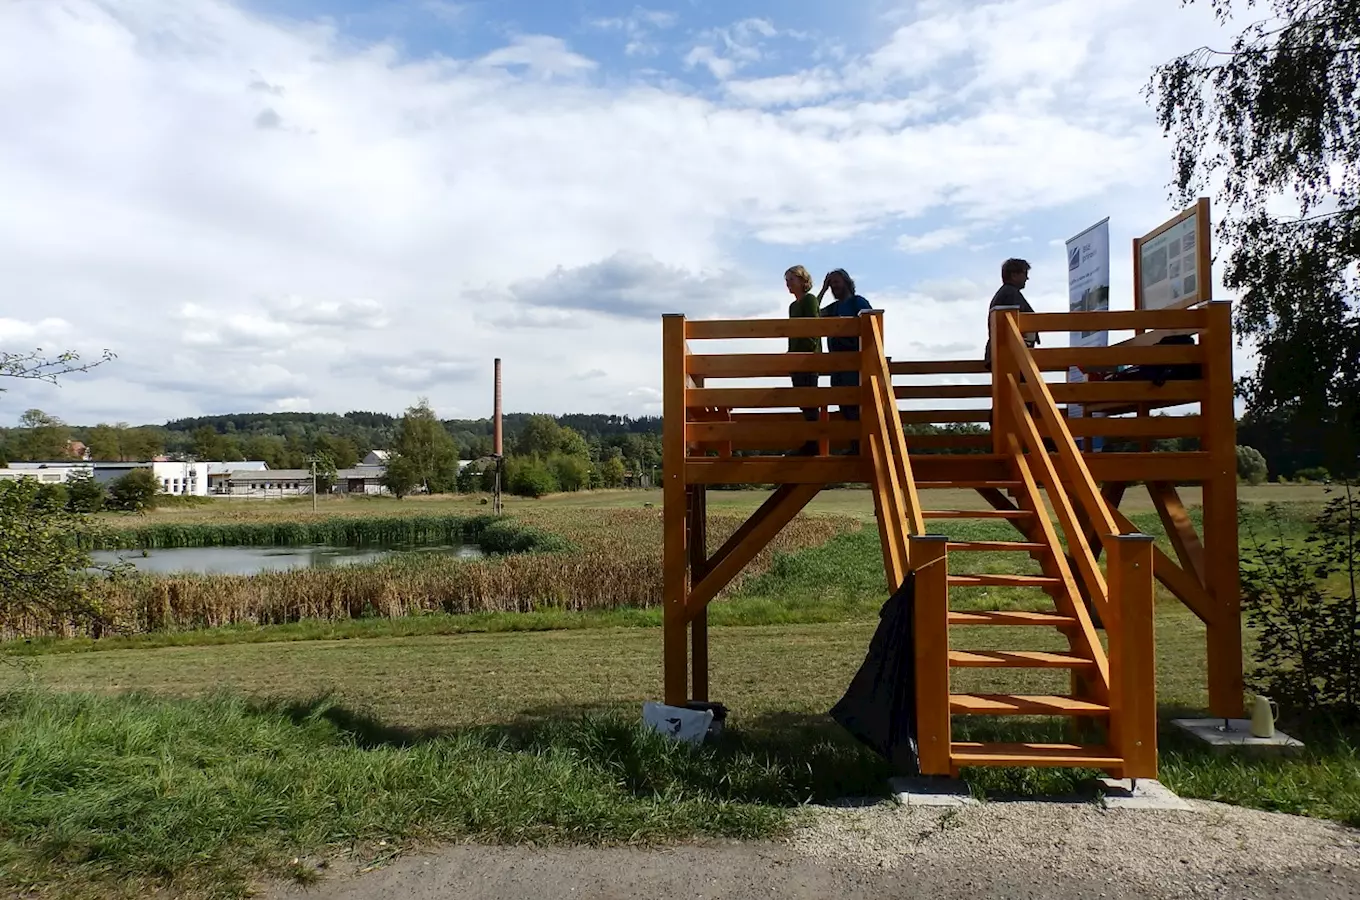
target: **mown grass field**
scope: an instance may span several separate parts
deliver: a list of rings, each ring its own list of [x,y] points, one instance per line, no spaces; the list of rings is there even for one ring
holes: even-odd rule
[[[327,853],[352,852],[375,861],[413,843],[455,839],[646,842],[704,836],[767,837],[792,827],[804,804],[883,794],[888,769],[825,716],[863,659],[886,590],[875,530],[845,526],[873,516],[867,492],[839,490],[819,499],[837,527],[775,556],[711,609],[712,694],[731,709],[727,736],[701,748],[676,747],[638,730],[641,703],[660,695],[660,610],[543,604],[538,609],[235,626],[104,639],[18,643],[0,670],[0,890],[56,897],[137,895],[165,885],[192,896],[239,896],[262,873],[308,881]],[[1289,723],[1310,745],[1297,762],[1215,758],[1164,727],[1161,779],[1184,795],[1333,818],[1360,826],[1360,762],[1353,734]],[[1157,621],[1159,699],[1164,718],[1204,707],[1203,628],[1181,605],[1163,596]],[[656,517],[639,492],[514,502],[510,514],[537,527],[571,529],[580,543],[620,534],[617,516]],[[967,773],[976,790],[990,796],[1069,792],[1091,774],[1071,771],[980,771]],[[1244,490],[1244,520],[1259,524],[1263,499],[1285,503],[1291,529],[1322,502],[1320,489],[1273,486]],[[338,501],[322,515],[468,513],[477,501]],[[1052,639],[1031,629],[955,629],[957,646],[1053,649]],[[240,522],[310,517],[310,505],[242,503],[221,510]],[[712,492],[710,511],[750,511],[764,498],[753,492]],[[1026,605],[1037,602],[1018,592],[979,589],[960,605]],[[1004,536],[1005,525],[954,522],[944,529],[962,536]],[[1156,515],[1131,492],[1125,508],[1140,527],[1158,533]],[[997,672],[960,671],[960,690],[996,688]],[[978,554],[971,569],[1010,572],[1014,555]],[[1035,722],[997,723],[1013,737],[1057,737]],[[208,506],[155,512],[153,521],[202,521]],[[1032,672],[1026,689],[1062,691],[1053,673]],[[660,547],[657,531],[628,538],[650,554]],[[932,507],[963,505],[936,494]]]

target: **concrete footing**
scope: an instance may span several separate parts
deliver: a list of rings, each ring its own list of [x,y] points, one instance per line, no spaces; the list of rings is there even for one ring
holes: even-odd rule
[[[1184,800],[1156,780],[1144,779],[1131,780],[1125,779],[1101,778],[1098,782],[1103,792],[1101,800],[1103,806],[1108,809],[1169,810],[1191,811],[1192,807]]]
[[[1198,719],[1173,719],[1173,725],[1203,741],[1217,752],[1245,752],[1258,755],[1296,755],[1301,752],[1304,746],[1302,742],[1278,730],[1269,739],[1252,736],[1249,719],[1202,718]]]
[[[921,776],[923,777],[895,777],[889,780],[890,788],[898,801],[908,807],[958,807],[978,805],[978,800],[972,796],[967,785],[963,781],[949,778]]]

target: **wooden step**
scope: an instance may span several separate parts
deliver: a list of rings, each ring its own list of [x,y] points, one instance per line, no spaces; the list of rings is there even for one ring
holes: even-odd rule
[[[962,668],[1037,668],[1052,669],[1056,668],[1087,669],[1094,667],[1095,661],[1067,653],[1040,651],[955,650],[948,653],[949,665]]]
[[[949,542],[947,546],[950,552],[962,551],[989,552],[1040,552],[1046,550],[1047,546],[1043,543],[995,541],[960,541],[958,542]]]
[[[1050,576],[978,573],[980,574],[970,574],[948,575],[948,582],[950,586],[995,586],[1018,587],[1044,587],[1062,584],[1062,579]]]
[[[1059,743],[995,743],[953,742],[951,746],[951,762],[957,766],[1011,766],[1066,767],[1105,769],[1121,767],[1124,761],[1109,747]]]
[[[980,509],[976,510],[922,510],[923,518],[934,519],[1024,519],[1032,516],[1034,512],[1027,510],[1011,510]]]
[[[1089,716],[1108,715],[1109,707],[1065,695],[959,694],[950,694],[950,709],[953,714],[997,715],[1042,715]]]
[[[1076,626],[1077,622],[1075,618],[1052,613],[1017,611],[986,610],[988,611],[950,611],[948,618],[948,625],[969,625],[982,626],[986,625],[1007,626],[1043,626],[1061,628]]]
[[[916,481],[916,487],[920,490],[966,489],[975,490],[988,488],[1007,491],[1019,490],[1022,486],[1022,482],[1007,480],[981,480],[977,481]]]

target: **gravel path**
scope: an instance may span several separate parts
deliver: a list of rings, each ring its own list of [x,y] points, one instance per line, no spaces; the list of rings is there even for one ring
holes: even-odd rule
[[[1192,801],[1193,811],[1104,810],[1092,805],[1000,802],[958,809],[918,809],[883,805],[861,809],[821,809],[810,826],[786,842],[754,844],[712,843],[655,850],[455,846],[397,860],[389,866],[363,875],[338,871],[312,888],[281,887],[265,894],[275,900],[446,900],[508,900],[529,897],[617,898],[674,897],[687,900],[800,898],[1053,898],[1057,900],[1100,898],[1360,898],[1360,833],[1327,822]]]

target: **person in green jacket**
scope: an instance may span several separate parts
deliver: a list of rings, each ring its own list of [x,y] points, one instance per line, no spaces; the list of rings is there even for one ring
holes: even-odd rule
[[[789,318],[819,317],[819,304],[817,296],[811,292],[813,281],[809,272],[801,265],[790,267],[785,273],[786,288],[794,298],[789,306]],[[822,351],[821,337],[789,337],[789,352],[805,353]],[[793,372],[791,376],[794,387],[818,387],[819,372]],[[807,421],[818,421],[819,411],[818,407],[804,407],[802,411]],[[798,453],[815,455],[817,448],[816,441],[808,441]]]

